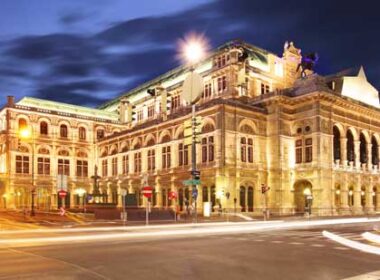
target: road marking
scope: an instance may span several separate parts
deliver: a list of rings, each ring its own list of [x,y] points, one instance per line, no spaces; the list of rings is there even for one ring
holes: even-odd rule
[[[288,244],[295,245],[304,245],[304,243],[298,242],[291,242]]]
[[[323,235],[328,238],[341,244],[361,251],[378,255],[380,255],[380,247],[377,247],[361,243],[356,241],[350,240],[335,234],[331,233],[327,231],[323,231]]]
[[[270,242],[272,243],[276,243],[277,244],[284,243],[284,241],[276,240]]]
[[[264,240],[260,239],[256,239],[251,241],[260,242],[264,242]]]
[[[349,248],[343,247],[333,247],[334,249],[339,250],[349,250]]]
[[[325,247],[325,245],[319,244],[311,244],[312,247]]]
[[[380,244],[380,235],[369,233],[371,232],[366,232],[362,234],[362,237],[369,241],[379,244]]]

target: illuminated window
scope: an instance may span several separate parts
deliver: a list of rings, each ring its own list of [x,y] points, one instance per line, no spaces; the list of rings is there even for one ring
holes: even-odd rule
[[[302,140],[300,139],[298,140],[296,140],[295,149],[295,153],[296,161],[297,165],[298,163],[302,163]]]
[[[265,94],[270,92],[270,86],[267,84],[262,82],[261,85],[261,94]]]
[[[170,146],[167,146],[162,148],[162,167],[163,169],[170,168],[171,166],[171,150]]]
[[[50,175],[50,158],[43,157],[39,157],[37,160],[38,165],[37,170],[39,175]]]
[[[40,123],[40,134],[43,135],[47,135],[48,133],[48,126],[47,122],[43,121]]]
[[[155,170],[155,151],[156,150],[152,149],[148,151],[148,171],[152,171]]]
[[[312,162],[312,138],[307,138],[305,141],[305,162]]]
[[[67,159],[58,159],[58,174],[61,175],[65,175],[69,176],[70,174],[70,161]]]
[[[63,124],[60,126],[60,137],[65,138],[69,137],[68,136],[68,129],[67,125]]]
[[[113,157],[115,158],[112,158],[112,176],[117,176],[118,174],[118,161],[117,157]]]
[[[129,157],[128,155],[124,155],[122,159],[123,173],[124,174],[128,174],[129,172]]]
[[[27,122],[24,118],[20,118],[18,122],[18,126],[19,130],[22,130],[27,128]]]
[[[204,85],[204,90],[202,94],[202,98],[207,98],[211,97],[212,93],[212,84],[210,83],[208,83]]]
[[[102,173],[103,177],[107,177],[108,175],[108,161],[109,160],[106,159],[102,160]]]
[[[202,147],[202,161],[203,163],[207,162],[211,162],[214,161],[214,137],[212,136],[208,136],[210,137],[206,137],[202,138],[202,143],[201,141]]]
[[[85,140],[86,138],[86,129],[84,127],[80,127],[78,133],[79,131],[79,139],[81,140]]]
[[[97,132],[97,138],[98,140],[104,138],[105,134],[105,131],[102,129],[98,129]]]
[[[217,80],[218,88],[218,92],[221,92],[226,90],[227,88],[227,81],[226,76],[221,76],[223,77],[219,77]]]
[[[77,167],[76,176],[81,177],[88,177],[88,161],[84,160],[77,160]]]
[[[16,173],[21,174],[29,174],[29,156],[21,156],[17,155],[16,158]]]
[[[179,166],[185,166],[189,164],[189,153],[188,146],[183,145],[185,144],[180,143],[179,146]]]
[[[140,172],[141,172],[141,153],[139,152],[137,153],[135,153],[134,156],[134,169],[135,173]]]

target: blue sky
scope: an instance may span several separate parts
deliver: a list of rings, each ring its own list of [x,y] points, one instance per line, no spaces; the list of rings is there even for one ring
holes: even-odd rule
[[[320,58],[317,70],[321,74],[327,74],[358,65],[364,65],[369,79],[376,87],[380,88],[380,39],[378,35],[380,23],[376,1],[366,0],[361,1],[327,0],[312,1],[248,0],[86,0],[79,1],[36,0],[0,0],[0,92],[2,96],[0,104],[4,104],[6,95],[15,95],[18,99],[24,96],[32,96],[88,106],[96,106],[143,82],[180,64],[176,57],[176,44],[178,39],[193,31],[205,34],[213,48],[229,40],[239,38],[281,55],[283,45],[286,40],[291,40],[306,53],[318,51]]]

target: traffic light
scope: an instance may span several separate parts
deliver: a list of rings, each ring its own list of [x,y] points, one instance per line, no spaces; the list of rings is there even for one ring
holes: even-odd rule
[[[20,151],[21,147],[22,143],[21,145],[21,140],[19,139],[17,139],[18,141],[17,145],[18,143],[17,148],[17,150]]]
[[[135,116],[136,114],[135,109],[137,107],[129,103],[127,105],[127,109],[128,121],[131,122],[136,120]]]
[[[264,194],[271,189],[269,188],[271,187],[266,186],[263,184],[262,184],[261,188],[262,194]]]

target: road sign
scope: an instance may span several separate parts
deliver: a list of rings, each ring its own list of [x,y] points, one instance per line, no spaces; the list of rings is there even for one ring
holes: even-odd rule
[[[198,176],[202,173],[198,170],[192,170],[191,173],[191,175],[198,175]]]
[[[201,181],[199,180],[193,180],[189,179],[191,180],[185,180],[183,181],[183,185],[200,185],[201,183]]]
[[[64,207],[60,207],[60,215],[63,216],[64,216],[66,211],[65,211]]]
[[[174,191],[170,191],[168,195],[169,200],[175,200],[177,197],[177,193]]]
[[[189,103],[194,103],[198,100],[200,96],[203,91],[203,78],[197,73],[193,71],[188,74],[188,75],[185,79],[183,84],[182,95],[182,99]]]
[[[153,192],[153,188],[150,186],[146,186],[142,188],[142,193],[146,198],[150,198],[151,197]]]
[[[58,191],[58,194],[60,198],[65,198],[67,194],[67,192],[63,190],[59,190],[61,191]]]

